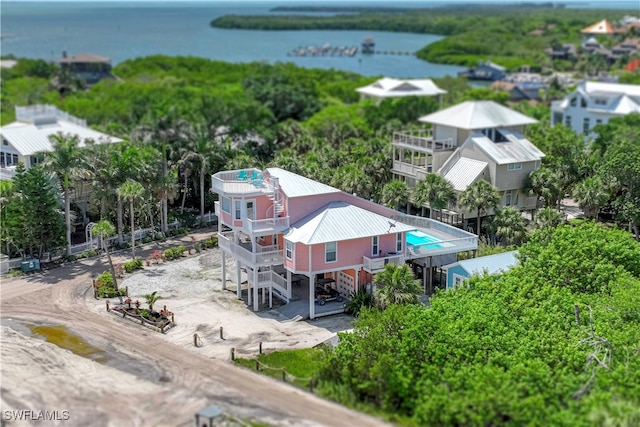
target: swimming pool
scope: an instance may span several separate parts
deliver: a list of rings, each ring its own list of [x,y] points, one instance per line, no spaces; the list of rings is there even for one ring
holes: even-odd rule
[[[406,233],[406,241],[408,246],[412,246],[418,250],[425,250],[442,248],[450,245],[445,243],[440,239],[436,237],[430,235],[419,230],[414,230]]]

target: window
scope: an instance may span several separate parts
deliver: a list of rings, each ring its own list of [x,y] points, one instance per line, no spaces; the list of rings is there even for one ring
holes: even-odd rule
[[[288,241],[286,241],[286,258],[288,259],[292,259],[293,247],[293,246],[292,242]]]
[[[600,125],[602,124],[602,120],[600,119],[596,119],[596,125]]]
[[[579,98],[575,97],[570,100],[570,106],[573,107],[577,106],[577,101],[578,99]]]
[[[3,139],[2,141],[4,146],[8,146],[9,145],[7,140]]]
[[[583,134],[585,134],[585,135],[589,133],[590,125],[590,119],[588,118],[584,118],[583,123]]]
[[[571,116],[567,115],[565,115],[565,126],[571,128]]]
[[[596,98],[595,100],[595,104],[598,105],[606,105],[607,102],[605,98]]]
[[[554,112],[553,115],[553,125],[560,124],[562,123],[562,113],[556,112]]]
[[[505,191],[505,206],[517,206],[518,204],[518,200],[519,192],[516,188],[515,190],[509,190]]]
[[[0,152],[0,165],[3,166],[10,166],[17,165],[18,161],[18,156],[17,154],[7,153],[2,152],[1,154]]]
[[[396,236],[396,252],[402,252],[403,242],[403,237],[401,233],[397,233]]]
[[[372,239],[372,256],[376,257],[379,253],[379,237],[377,236],[373,236]]]
[[[238,200],[237,199],[234,203],[235,209],[235,218],[236,220],[240,220],[241,218],[241,202]]]
[[[227,197],[222,197],[221,202],[221,208],[223,212],[230,213],[230,199]]]
[[[505,206],[510,206],[512,203],[512,192],[511,190],[507,190],[505,193]]]
[[[581,108],[585,108],[587,107],[587,103],[586,99],[582,98],[581,99]]]
[[[520,163],[510,163],[512,164],[508,164],[507,169],[510,171],[518,170],[522,169],[522,164]]]
[[[328,242],[330,243],[325,243],[325,261],[326,263],[333,262],[337,261],[337,243],[335,242]]]

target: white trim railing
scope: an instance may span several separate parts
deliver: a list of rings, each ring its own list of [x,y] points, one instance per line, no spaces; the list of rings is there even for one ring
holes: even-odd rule
[[[286,216],[287,217],[272,218],[256,220],[252,220],[248,219],[246,221],[248,231],[252,233],[271,231],[275,232],[279,231],[283,231],[289,227],[290,217]]]
[[[251,252],[244,247],[231,241],[233,237],[218,232],[218,244],[221,249],[243,263],[252,267],[261,266],[266,266],[284,264],[283,251],[279,249],[274,250],[275,246],[262,247],[258,246],[255,252]]]
[[[388,253],[387,256],[383,257],[370,258],[363,255],[363,266],[364,270],[370,273],[374,273],[383,270],[387,264],[401,264],[404,262],[405,258],[404,254],[400,253]]]
[[[433,139],[432,130],[427,130],[406,131],[398,132],[394,132],[392,143],[393,145],[419,149],[431,152],[436,151],[452,150],[456,148],[456,145],[452,138],[447,138],[440,140]]]
[[[286,302],[288,303],[290,298],[286,279],[281,276],[273,271],[265,271],[263,272],[258,272],[258,282],[257,287],[260,288],[272,287],[276,292],[275,294],[280,297]],[[247,275],[248,279],[248,283],[253,284],[253,274],[250,273]]]

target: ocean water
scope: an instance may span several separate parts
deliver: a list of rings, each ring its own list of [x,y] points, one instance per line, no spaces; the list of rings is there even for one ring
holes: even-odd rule
[[[409,55],[357,55],[353,57],[291,57],[286,54],[300,46],[329,44],[333,45],[358,46],[366,36],[374,37],[377,50],[416,51],[428,44],[441,39],[441,36],[367,31],[257,31],[214,29],[209,24],[212,19],[227,14],[268,14],[270,8],[283,3],[259,2],[117,2],[2,2],[1,19],[1,55],[13,54],[19,57],[40,58],[48,60],[61,59],[63,50],[70,54],[88,52],[111,58],[114,65],[128,59],[156,54],[195,56],[237,63],[257,61],[292,62],[303,67],[332,68],[356,72],[363,75],[413,78],[455,75],[462,67],[427,63]]]

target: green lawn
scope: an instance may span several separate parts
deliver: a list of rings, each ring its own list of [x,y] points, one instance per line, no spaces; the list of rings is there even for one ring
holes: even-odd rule
[[[308,386],[307,378],[316,378],[323,355],[322,349],[308,348],[310,349],[288,350],[259,355],[258,359],[261,364],[260,373],[282,379],[282,368],[284,368],[289,375],[297,378],[294,384],[304,387]],[[256,369],[255,359],[245,359],[237,358],[235,363],[253,370]],[[289,377],[289,383],[293,380]]]

